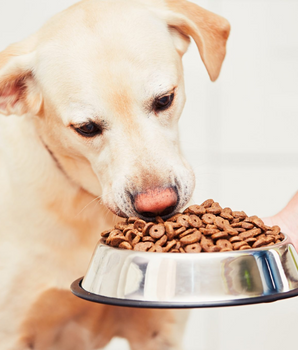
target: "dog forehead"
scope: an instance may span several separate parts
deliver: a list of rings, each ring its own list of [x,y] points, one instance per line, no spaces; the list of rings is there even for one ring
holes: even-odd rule
[[[55,104],[61,109],[60,114],[66,115],[69,104],[83,107],[87,105],[92,106],[94,113],[106,115],[113,109],[120,114],[128,110],[135,100],[148,97],[153,94],[163,93],[177,83],[177,70],[180,66],[180,59],[173,44],[171,35],[165,23],[145,8],[141,6],[129,6],[130,2],[117,1],[111,2],[95,1],[87,1],[88,6],[76,11],[66,18],[64,25],[56,32],[52,30],[51,39],[44,42],[39,51],[37,68],[36,72],[41,84],[48,95],[55,100]],[[84,111],[77,115],[85,115]]]

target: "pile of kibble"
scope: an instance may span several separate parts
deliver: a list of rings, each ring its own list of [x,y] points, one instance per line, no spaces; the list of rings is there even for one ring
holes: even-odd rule
[[[181,213],[176,214],[165,221],[160,217],[156,217],[154,222],[147,222],[136,217],[131,217],[121,222],[117,223],[113,229],[102,232],[103,242],[114,247],[138,251],[161,252],[184,253],[215,252],[223,252],[235,250],[243,250],[272,245],[281,242],[284,238],[278,226],[271,227],[264,224],[262,220],[256,216],[252,216],[248,217],[243,211],[233,211],[229,208],[221,208],[218,202],[208,199],[200,205],[191,205]]]

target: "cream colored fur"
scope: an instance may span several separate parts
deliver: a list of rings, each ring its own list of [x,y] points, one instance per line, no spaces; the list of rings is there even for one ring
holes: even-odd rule
[[[159,187],[177,186],[179,194],[178,210],[190,200],[194,185],[194,177],[191,169],[180,153],[177,124],[185,99],[181,58],[189,43],[189,35],[194,38],[211,79],[217,79],[225,53],[225,45],[230,27],[224,19],[185,1],[85,0],[57,15],[35,34],[20,43],[12,45],[0,54],[0,149],[0,219],[1,223],[0,268],[0,343],[1,350],[89,350],[104,347],[114,335],[127,338],[132,349],[153,350],[180,349],[186,314],[180,311],[124,309],[90,303],[74,297],[69,290],[71,282],[84,274],[90,258],[101,231],[112,226],[118,219],[113,213],[129,216],[136,214],[127,193],[140,192]],[[156,115],[149,107],[153,97],[169,91],[175,91],[175,98],[171,108]],[[103,135],[87,139],[79,135],[72,127],[89,121],[104,123]]]

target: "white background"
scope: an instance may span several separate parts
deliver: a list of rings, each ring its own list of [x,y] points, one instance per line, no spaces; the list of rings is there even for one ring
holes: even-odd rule
[[[245,210],[248,215],[256,214],[262,217],[274,214],[282,208],[298,188],[298,143],[297,139],[298,119],[298,0],[195,0],[199,5],[224,16],[231,22],[232,30],[228,45],[228,52],[220,78],[216,83],[211,83],[193,43],[184,58],[187,101],[180,124],[182,146],[186,157],[195,169],[197,181],[194,200],[200,202],[210,197],[235,210]],[[185,350],[275,350],[298,347],[298,298],[271,304],[230,308],[195,310],[191,313],[185,336]],[[75,2],[70,0],[0,0],[0,51],[13,42],[18,41],[35,31],[51,16]],[[125,340],[116,339],[108,346],[109,350],[128,350]]]

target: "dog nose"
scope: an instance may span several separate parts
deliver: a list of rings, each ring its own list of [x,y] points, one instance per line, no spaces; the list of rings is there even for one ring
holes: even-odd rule
[[[168,215],[173,212],[177,204],[178,198],[176,189],[172,187],[166,188],[158,188],[153,190],[149,190],[145,192],[139,193],[134,196],[134,206],[137,212],[143,216],[148,217],[154,217],[158,215]]]

